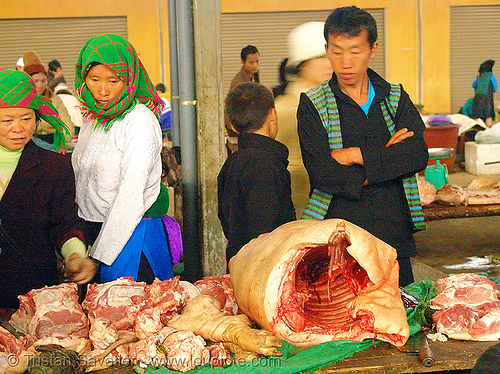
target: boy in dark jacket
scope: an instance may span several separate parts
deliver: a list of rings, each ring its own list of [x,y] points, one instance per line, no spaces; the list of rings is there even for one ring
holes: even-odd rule
[[[239,135],[239,146],[238,151],[230,155],[223,166],[218,177],[218,200],[219,206],[218,215],[228,242],[226,253],[227,262],[239,251],[241,247],[260,234],[269,232],[283,224],[295,219],[295,213],[291,198],[290,175],[287,169],[288,161],[288,150],[285,145],[275,140],[278,129],[277,119],[272,92],[261,84],[250,82],[239,85],[229,93],[225,101],[226,111],[230,124]]]

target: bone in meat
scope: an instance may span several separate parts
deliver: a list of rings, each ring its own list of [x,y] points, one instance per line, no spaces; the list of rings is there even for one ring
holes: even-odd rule
[[[144,307],[145,297],[145,282],[136,282],[130,277],[122,277],[114,281],[101,284],[89,284],[86,297],[82,304],[83,309],[87,310],[91,324],[95,319],[100,318],[110,322],[110,326],[118,330],[123,330],[133,328],[137,314]]]
[[[439,333],[445,334],[450,338],[464,340],[495,341],[500,339],[500,292],[496,284],[486,277],[471,273],[461,273],[434,281],[439,293],[431,301],[431,306],[437,310],[433,315],[433,320]]]
[[[20,303],[20,307],[12,316],[10,321],[11,325],[24,334],[30,334],[38,338],[46,337],[63,338],[70,336],[87,338],[89,330],[88,320],[82,309],[78,301],[77,285],[74,283],[64,283],[59,285],[33,290],[24,295],[19,296]]]
[[[221,303],[224,313],[228,315],[234,315],[238,314],[238,307],[237,302],[234,296],[234,290],[233,290],[229,274],[217,277],[217,276],[206,277],[194,283],[195,286],[200,290],[201,294],[210,295],[216,298]]]
[[[471,273],[460,273],[436,280],[434,283],[439,293],[431,300],[431,306],[436,309],[446,309],[458,304],[473,306],[478,306],[487,302],[499,301],[500,292],[496,284],[484,276]]]

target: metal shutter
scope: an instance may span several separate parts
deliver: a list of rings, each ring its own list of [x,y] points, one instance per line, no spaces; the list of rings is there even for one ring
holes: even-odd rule
[[[455,6],[450,8],[450,73],[451,95],[451,112],[455,114],[466,101],[474,96],[474,91],[471,85],[476,76],[480,63],[491,58],[497,62],[493,70],[498,82],[500,77],[500,39],[495,31],[500,23],[500,5],[492,5],[490,6]]]
[[[280,12],[256,13],[227,13],[221,15],[222,57],[223,81],[223,92],[226,94],[233,76],[241,69],[240,52],[243,47],[249,44],[254,45],[259,49],[260,59],[260,82],[270,88],[278,84],[278,71],[280,63],[287,55],[287,35],[294,27],[302,23],[312,21],[325,21],[332,10],[322,11]],[[377,22],[379,47],[376,57],[372,60],[370,67],[377,71],[381,76],[385,77],[385,40],[384,9],[367,9]]]
[[[90,37],[102,33],[115,33],[127,38],[127,20],[125,16],[119,17],[98,17],[64,18],[16,19],[0,19],[0,67],[15,69],[17,60],[27,51],[32,50],[37,52],[46,67],[52,59],[57,59],[62,65],[63,73],[70,88],[74,90],[74,81],[75,65],[80,51],[83,45]]]

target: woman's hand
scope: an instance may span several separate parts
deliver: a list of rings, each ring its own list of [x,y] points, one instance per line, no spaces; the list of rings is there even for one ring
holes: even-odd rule
[[[71,279],[74,282],[78,284],[83,284],[87,283],[92,280],[95,274],[97,267],[94,261],[87,257],[81,257],[77,254],[73,252],[66,261],[65,265],[66,267],[66,271],[65,275]]]

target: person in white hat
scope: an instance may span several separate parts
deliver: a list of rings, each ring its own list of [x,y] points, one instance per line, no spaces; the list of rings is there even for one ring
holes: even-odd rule
[[[17,60],[16,65],[16,70],[21,71],[22,71],[24,66],[24,62],[23,57],[21,57]]]
[[[288,169],[291,175],[292,198],[297,216],[300,217],[309,199],[309,181],[307,173],[302,161],[297,130],[297,122],[296,115],[299,102],[300,94],[316,86],[323,81],[330,79],[333,72],[330,61],[326,58],[325,41],[323,34],[324,22],[307,22],[294,28],[288,35],[288,59],[286,69],[289,74],[286,77],[289,82],[286,87],[283,95],[279,95],[276,99],[275,105],[280,125],[276,139],[286,145],[289,150],[289,164]]]

